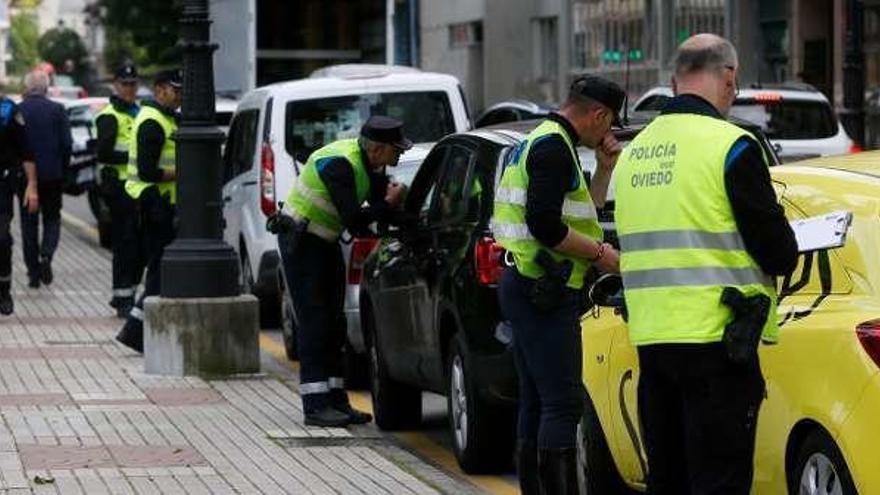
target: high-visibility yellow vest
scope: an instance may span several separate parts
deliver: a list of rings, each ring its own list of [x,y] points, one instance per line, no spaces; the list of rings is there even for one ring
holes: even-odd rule
[[[152,186],[157,186],[160,196],[168,195],[171,204],[176,204],[176,180],[164,181],[154,183],[141,180],[138,174],[137,165],[138,148],[137,139],[138,131],[143,123],[149,120],[156,121],[162,128],[165,138],[159,161],[159,167],[163,170],[176,171],[176,145],[173,135],[178,128],[176,120],[153,106],[145,105],[141,109],[134,122],[133,135],[129,149],[128,178],[125,185],[127,193],[134,199],[138,199],[145,189]]]
[[[310,156],[300,174],[295,181],[287,200],[289,206],[298,220],[309,220],[307,230],[323,239],[335,242],[344,230],[341,218],[332,201],[328,188],[319,175],[321,169],[335,159],[343,158],[352,168],[358,205],[368,199],[370,185],[368,174],[357,139],[344,139],[329,144],[317,150]]]
[[[732,144],[749,133],[721,119],[691,114],[671,114],[658,117],[635,138],[623,152],[616,167],[614,182],[616,208],[615,219],[621,246],[621,264],[631,344],[638,345],[662,343],[705,343],[722,341],[724,326],[732,320],[732,311],[720,301],[723,288],[729,286],[739,289],[747,295],[766,294],[772,301],[771,311],[763,331],[763,340],[774,341],[779,337],[776,316],[776,293],[773,279],[765,275],[746,249],[736,224],[725,186],[725,161]]]
[[[114,151],[128,153],[130,149],[130,145],[132,138],[132,133],[136,114],[140,109],[134,104],[134,111],[130,113],[129,112],[119,111],[112,103],[105,106],[95,117],[95,122],[102,116],[107,115],[115,119],[117,124],[117,130],[114,145]],[[118,178],[123,181],[127,178],[127,163],[107,164],[109,163],[99,163],[99,166],[111,166],[117,170]]]
[[[512,254],[518,273],[535,280],[543,275],[544,271],[534,260],[540,249],[545,249],[558,261],[568,259],[573,262],[573,270],[566,286],[579,290],[583,285],[585,275],[591,264],[585,259],[573,257],[554,251],[552,247],[544,246],[532,236],[526,223],[526,202],[529,177],[526,168],[527,159],[532,146],[541,139],[553,135],[561,136],[571,153],[573,173],[579,183],[564,197],[562,221],[571,229],[597,242],[602,242],[603,232],[597,218],[597,213],[581,169],[577,153],[565,129],[558,123],[551,120],[546,120],[535,129],[512,151],[495,196],[492,228],[496,241]]]

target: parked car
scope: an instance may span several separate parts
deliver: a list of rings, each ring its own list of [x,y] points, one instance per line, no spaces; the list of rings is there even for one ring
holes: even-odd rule
[[[556,107],[550,105],[537,103],[526,100],[519,99],[496,103],[484,111],[477,119],[474,127],[479,128],[511,122],[543,118],[556,109]]]
[[[253,90],[243,97],[233,117],[224,155],[225,183],[223,188],[225,228],[224,239],[236,248],[241,258],[243,286],[260,298],[264,326],[274,325],[280,316],[282,284],[276,238],[265,230],[265,218],[276,211],[278,201],[284,201],[299,170],[313,151],[334,140],[357,135],[362,124],[371,114],[385,114],[404,120],[406,135],[416,143],[431,143],[450,133],[465,130],[470,126],[469,118],[458,81],[452,76],[422,72],[412,69],[402,73],[394,70],[376,71],[374,66],[367,66],[365,72],[357,72],[357,66],[347,66],[344,76],[315,77],[279,83]],[[287,351],[295,351],[292,341],[288,340]],[[406,152],[400,160],[411,160]],[[417,147],[407,153],[419,153]]]
[[[797,83],[741,88],[729,115],[758,125],[772,143],[783,162],[860,151],[840,124],[828,99],[820,92],[811,86]],[[650,90],[637,100],[633,107],[635,111],[659,111],[674,94],[669,86],[658,86]]]
[[[538,125],[539,121],[523,121],[451,135],[436,144],[417,171],[404,207],[419,219],[417,227],[389,233],[364,263],[360,299],[361,327],[370,358],[372,403],[377,425],[384,430],[415,428],[421,420],[422,390],[446,395],[452,448],[462,469],[471,473],[497,470],[509,466],[515,435],[516,376],[509,348],[510,329],[502,320],[497,300],[497,281],[506,260],[502,248],[495,243],[489,224],[493,210],[494,193],[510,150]],[[614,131],[616,138],[626,145],[645,125]],[[749,126],[770,156],[774,153],[760,131]],[[593,156],[592,151],[578,148],[582,160]],[[613,240],[613,230],[607,233],[608,240]]]
[[[52,98],[57,98],[71,100],[79,99],[88,97],[87,91],[81,86],[77,85],[71,76],[63,74],[55,74],[51,76],[51,84],[48,88],[47,95]]]
[[[880,439],[877,419],[880,415],[880,259],[880,220],[877,215],[880,192],[880,152],[823,158],[776,167],[770,171],[790,221],[837,211],[851,211],[854,217],[844,247],[801,255],[796,271],[779,282],[781,300],[776,317],[781,326],[779,344],[760,347],[760,358],[768,389],[758,419],[753,493],[828,494],[848,495],[880,493],[880,458],[876,454]],[[626,324],[617,310],[621,297],[599,298],[604,306],[583,319],[583,380],[588,394],[584,415],[578,430],[580,471],[587,493],[614,493],[621,485],[644,491],[647,468],[636,405],[636,386],[640,372],[635,348],[630,344]]]

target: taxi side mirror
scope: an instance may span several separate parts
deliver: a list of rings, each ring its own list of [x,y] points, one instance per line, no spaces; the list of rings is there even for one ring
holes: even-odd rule
[[[621,276],[618,274],[603,274],[593,283],[589,290],[588,295],[590,301],[593,305],[601,307],[621,308],[624,306],[623,285]]]

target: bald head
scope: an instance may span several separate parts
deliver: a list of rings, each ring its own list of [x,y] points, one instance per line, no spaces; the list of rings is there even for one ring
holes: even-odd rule
[[[690,37],[679,46],[674,59],[674,75],[672,79],[673,89],[676,94],[695,94],[712,103],[720,113],[727,114],[737,94],[737,83],[738,59],[736,51],[731,42],[724,38],[714,34],[703,33]]]

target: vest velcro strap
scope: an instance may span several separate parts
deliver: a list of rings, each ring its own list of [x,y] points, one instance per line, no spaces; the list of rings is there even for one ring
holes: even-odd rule
[[[626,290],[685,286],[722,286],[767,285],[771,283],[769,277],[759,270],[754,268],[697,267],[695,268],[680,268],[652,269],[623,272],[623,283]]]
[[[293,187],[295,188],[296,192],[305,198],[310,203],[317,208],[337,218],[339,217],[336,207],[329,201],[321,197],[299,180],[296,180]]]
[[[491,227],[492,231],[496,239],[519,240],[532,240],[534,239],[526,224],[518,224],[498,223],[492,222]]]
[[[710,232],[695,230],[667,230],[663,231],[644,232],[629,234],[619,236],[622,251],[629,252],[669,249],[705,249],[735,251],[745,250],[743,239],[738,232]]]
[[[118,142],[116,146],[114,146],[114,151],[117,152],[126,152],[126,154],[129,150],[129,146],[125,145],[119,145],[119,143]]]
[[[581,219],[597,219],[597,214],[594,207],[590,203],[565,199],[563,204],[562,213],[564,216]],[[522,207],[526,207],[527,199],[527,191],[523,189],[505,187],[501,187],[496,190],[495,197],[496,202],[511,204]]]

